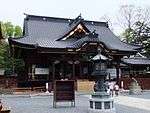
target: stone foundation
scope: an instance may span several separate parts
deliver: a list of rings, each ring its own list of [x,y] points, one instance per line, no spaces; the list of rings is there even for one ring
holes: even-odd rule
[[[98,92],[100,93],[94,93],[94,95],[92,95],[92,96],[89,101],[90,101],[90,107],[88,111],[88,113],[116,113],[116,111],[114,105],[114,99],[107,94],[103,92],[102,93]]]
[[[133,81],[133,83],[132,81],[129,87],[129,94],[132,94],[130,95],[135,94],[141,94],[142,90],[141,87],[137,82]]]

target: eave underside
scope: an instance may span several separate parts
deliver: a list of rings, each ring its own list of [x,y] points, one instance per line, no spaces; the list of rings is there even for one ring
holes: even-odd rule
[[[37,47],[33,45],[26,45],[18,43],[11,43],[11,47],[14,47],[15,51],[19,51],[16,49],[19,49],[20,52],[21,50],[23,55],[24,54],[24,50],[28,51],[31,50],[36,52],[40,54],[56,54],[54,53],[59,54],[83,54],[92,53],[97,54],[98,52],[97,50],[89,51],[85,50],[87,49],[83,50],[81,47],[79,51],[79,48],[75,49],[77,48],[49,48]],[[118,50],[114,51],[114,50],[103,49],[103,51],[102,52],[107,55],[112,56],[128,56],[136,53],[136,51],[116,51]],[[16,52],[17,53],[13,53],[12,49],[13,50],[12,48],[11,51],[13,54],[17,54],[15,55],[16,57],[18,53]]]

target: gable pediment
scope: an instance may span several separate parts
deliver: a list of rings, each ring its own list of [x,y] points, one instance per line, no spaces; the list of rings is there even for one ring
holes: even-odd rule
[[[84,36],[90,32],[88,28],[87,28],[83,22],[83,20],[79,15],[79,17],[72,21],[68,26],[69,28],[68,29],[60,39],[57,40],[63,40],[64,41],[68,39],[75,38],[79,39]]]

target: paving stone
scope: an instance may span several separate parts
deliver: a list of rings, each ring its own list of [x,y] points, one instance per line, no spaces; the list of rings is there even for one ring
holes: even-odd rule
[[[11,107],[11,113],[87,113],[88,111],[89,106],[89,102],[88,99],[89,95],[77,95],[76,98],[76,107],[70,107],[71,103],[67,102],[63,102],[57,103],[57,108],[53,108],[53,97],[51,96],[23,96],[25,97],[17,96],[1,96],[3,103],[7,106]],[[146,92],[141,95],[137,96],[136,95],[130,96],[128,95],[120,97],[122,96],[115,98],[115,104],[117,113],[150,113],[150,108],[145,108],[148,107],[149,107],[150,103],[150,92]],[[139,102],[139,101],[143,104],[145,104],[145,107],[141,107],[139,103],[139,109],[135,102]],[[132,100],[135,105],[136,106],[132,105],[131,107]],[[136,99],[137,98],[139,99]],[[128,101],[130,102],[127,102]]]

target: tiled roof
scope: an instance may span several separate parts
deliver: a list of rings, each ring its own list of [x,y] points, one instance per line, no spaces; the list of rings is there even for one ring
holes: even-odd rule
[[[133,58],[126,58],[122,59],[123,62],[127,64],[136,65],[150,65],[150,59],[146,58],[140,58],[142,57],[136,58],[137,57]]]
[[[97,37],[93,37],[89,36],[92,34],[90,34],[86,36],[73,42],[73,43],[66,47],[69,48],[80,48],[84,43],[89,42],[100,42],[99,38]]]
[[[84,37],[80,37],[82,38],[78,40],[67,40],[63,41],[61,40],[57,40],[64,36],[64,34],[70,30],[71,29],[70,24],[71,21],[74,21],[74,19],[56,18],[52,17],[36,16],[31,15],[27,15],[27,16],[24,21],[24,30],[25,34],[23,38],[15,39],[11,39],[11,41],[16,42],[22,44],[37,45],[38,47],[49,48],[77,48],[81,45],[86,41],[92,41],[101,42],[105,44],[109,49],[123,51],[133,51],[139,47],[126,44],[126,43],[121,42],[119,38],[114,35],[108,27],[107,23],[105,22],[90,21],[84,20],[82,18],[82,23],[85,25],[88,30],[92,32],[92,31],[97,30],[95,31],[98,35],[98,38],[89,38],[88,36]]]

